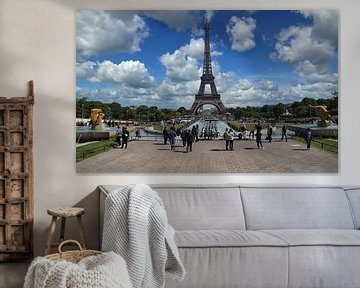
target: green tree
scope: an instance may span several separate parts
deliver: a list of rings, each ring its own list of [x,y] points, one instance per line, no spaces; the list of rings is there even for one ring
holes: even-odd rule
[[[286,107],[283,103],[279,103],[275,105],[273,109],[275,118],[278,119],[282,118],[282,116],[286,111]]]
[[[228,112],[232,114],[236,117],[234,118],[238,120],[244,117],[245,115],[245,113],[244,108],[240,107],[236,107],[235,109],[231,109],[233,110]]]
[[[309,106],[305,106],[301,105],[302,106],[298,106],[295,110],[296,117],[302,118],[309,117],[311,112],[311,108]]]
[[[257,107],[255,107],[247,106],[244,111],[245,117],[254,118],[259,118],[260,114],[260,109]]]
[[[122,108],[121,104],[117,103],[118,102],[114,102],[110,104],[109,103],[110,110],[111,108],[112,119],[119,120],[120,120],[122,115],[121,113]]]
[[[338,114],[338,91],[334,91],[332,94],[333,97],[329,99],[328,108],[329,111],[331,112],[332,116],[337,116]]]
[[[266,105],[265,105],[260,108],[260,116],[264,118],[273,118],[274,116],[274,106]]]
[[[313,106],[317,105],[317,101],[314,98],[306,97],[302,99],[301,103],[305,106],[311,106],[309,105]]]
[[[88,98],[84,97],[81,98],[76,100],[76,118],[89,118],[90,116],[90,112]]]
[[[148,120],[151,115],[149,108],[145,105],[140,105],[135,109],[136,113],[135,119],[144,121]]]
[[[182,116],[188,113],[188,110],[184,107],[183,106],[177,109],[177,111],[182,114],[180,115]]]

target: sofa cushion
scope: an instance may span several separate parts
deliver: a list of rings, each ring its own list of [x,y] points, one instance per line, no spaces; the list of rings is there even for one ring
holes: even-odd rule
[[[289,250],[289,288],[315,287],[324,288],[354,287],[359,287],[360,279],[360,267],[359,263],[360,255],[360,231],[356,230],[340,229],[335,230],[331,229],[319,229],[315,230],[272,230],[262,231],[285,241],[290,245]]]
[[[178,247],[244,247],[269,246],[275,246],[286,247],[289,245],[284,241],[267,233],[256,231],[232,230],[183,230],[181,231],[176,231],[175,237],[175,241]]]
[[[348,197],[352,210],[356,229],[360,229],[360,188],[355,188],[351,189],[346,189],[346,193]]]
[[[175,230],[194,230],[198,229],[209,230],[214,229],[225,230],[229,229],[240,230],[245,230],[245,223],[239,187],[218,187],[179,185],[177,186],[151,185],[152,188],[157,191],[163,202],[167,215],[169,224],[173,226]],[[108,194],[123,187],[119,185],[102,185],[101,190]]]
[[[170,187],[154,187],[163,201],[168,218],[169,223],[177,230],[226,230],[230,229],[239,230],[245,229],[245,223],[240,195],[240,191],[238,187],[233,188],[187,187],[174,188]]]
[[[351,288],[358,288],[360,281],[360,250],[358,246],[293,246],[288,248],[289,250],[289,288],[302,288],[306,287],[327,288],[338,288],[342,287]]]
[[[316,246],[320,245],[343,246],[360,246],[360,231],[356,230],[340,229],[306,229],[294,230],[262,230],[262,232],[266,233],[280,239],[285,242],[290,246]]]
[[[288,280],[288,247],[210,247],[208,248],[179,248],[179,254],[186,271],[186,275],[184,281],[179,281],[173,280],[170,276],[166,280],[166,288],[226,288],[230,287],[237,288],[241,287],[254,288],[287,288]]]
[[[241,188],[241,195],[243,203],[247,229],[252,230],[281,229],[354,229],[354,224],[350,208],[348,199],[344,190],[340,188],[309,188],[290,188],[280,187],[276,188],[272,187],[251,188]]]

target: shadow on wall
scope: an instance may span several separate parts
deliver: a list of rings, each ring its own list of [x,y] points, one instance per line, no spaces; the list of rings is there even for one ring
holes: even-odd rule
[[[89,194],[83,199],[74,205],[73,207],[80,207],[85,209],[85,214],[82,215],[82,219],[85,227],[85,232],[88,249],[92,249],[97,250],[99,249],[99,191],[97,187],[94,191]],[[76,217],[71,217],[66,220],[65,236],[65,240],[70,239],[76,240],[80,242],[80,232],[78,223]],[[40,233],[42,234],[35,236],[40,240],[43,245],[37,245],[37,249],[35,252],[35,256],[44,255],[45,250],[50,228],[51,217],[52,216],[48,215],[48,225],[46,229]],[[56,243],[59,241],[60,231],[61,222],[59,217],[57,224],[56,229],[52,243]],[[53,248],[51,253],[56,253],[57,249]]]
[[[11,80],[18,77],[19,73],[18,70],[20,70],[17,63],[24,65],[29,61],[23,57],[14,53],[8,49],[5,44],[5,40],[1,40],[2,37],[0,37],[0,49],[1,53],[0,58],[1,68],[0,75],[1,79],[0,96],[3,97],[23,97],[29,95],[29,81],[35,79],[26,77],[27,81],[16,82]],[[0,28],[0,35],[3,35],[3,32]],[[0,20],[0,27],[2,26]],[[1,19],[1,12],[0,17]]]

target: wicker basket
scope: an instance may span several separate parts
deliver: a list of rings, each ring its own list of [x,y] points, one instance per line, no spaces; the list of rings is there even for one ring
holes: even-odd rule
[[[59,253],[55,253],[46,256],[44,257],[50,260],[65,260],[70,262],[77,263],[86,257],[90,256],[94,256],[102,254],[100,251],[83,249],[81,245],[78,241],[74,240],[66,240],[61,243],[58,248]],[[79,250],[67,251],[63,252],[62,249],[63,245],[68,244],[70,244],[68,243],[75,244],[79,247]]]

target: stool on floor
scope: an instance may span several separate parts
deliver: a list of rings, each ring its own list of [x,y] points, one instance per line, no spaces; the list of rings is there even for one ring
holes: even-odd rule
[[[66,218],[77,217],[78,222],[80,230],[80,235],[81,243],[84,249],[87,247],[85,235],[84,227],[81,216],[85,213],[84,208],[72,207],[70,208],[51,208],[47,210],[47,213],[52,216],[51,224],[47,242],[46,250],[45,251],[45,255],[48,255],[51,251],[51,247],[57,247],[60,243],[64,241],[65,226],[66,222]],[[60,239],[59,243],[52,243],[52,241],[54,234],[57,222],[57,220],[60,216],[61,222]]]

